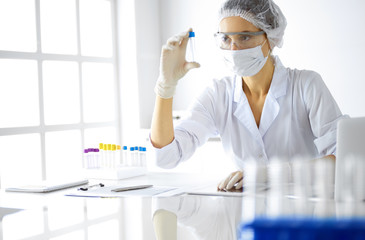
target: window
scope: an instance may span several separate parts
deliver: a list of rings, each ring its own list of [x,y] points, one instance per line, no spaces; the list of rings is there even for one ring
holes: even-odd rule
[[[119,143],[121,138],[120,133],[120,105],[118,100],[120,96],[117,68],[115,32],[116,20],[113,0],[0,0],[0,148],[1,152],[0,163],[2,187],[34,180],[43,180],[65,176],[79,175],[82,167],[82,149],[88,147],[97,147],[99,142]]]

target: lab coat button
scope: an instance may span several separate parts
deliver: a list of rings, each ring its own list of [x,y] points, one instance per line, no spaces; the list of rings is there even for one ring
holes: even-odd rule
[[[263,154],[259,154],[258,156],[259,158],[263,158]]]

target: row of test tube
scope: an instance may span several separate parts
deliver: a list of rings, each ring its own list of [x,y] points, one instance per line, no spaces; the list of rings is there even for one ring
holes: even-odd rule
[[[122,149],[120,145],[112,144],[106,144],[100,143],[98,148],[90,148],[84,149],[84,168],[89,169],[94,169],[107,168],[114,169],[124,167],[146,167],[146,148],[139,146],[131,147],[123,146]]]

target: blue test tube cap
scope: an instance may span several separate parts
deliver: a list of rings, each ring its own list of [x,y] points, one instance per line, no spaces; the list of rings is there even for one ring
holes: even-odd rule
[[[137,152],[138,150],[138,146],[135,146],[134,148]]]
[[[130,147],[130,151],[134,151],[134,147]]]
[[[146,147],[143,147],[143,151],[146,152]]]
[[[128,149],[127,146],[123,146],[123,150],[127,150]]]
[[[195,32],[191,31],[193,32],[189,32],[189,38],[194,37],[195,37]]]
[[[143,151],[143,149],[140,145],[139,150],[139,151]]]

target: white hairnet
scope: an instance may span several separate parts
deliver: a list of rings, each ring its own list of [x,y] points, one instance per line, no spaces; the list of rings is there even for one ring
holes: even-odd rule
[[[226,0],[223,4],[219,12],[219,16],[218,23],[219,24],[223,18],[234,16],[239,16],[251,23],[258,28],[262,29],[266,34],[268,38],[271,48],[277,47],[281,47],[283,42],[283,37],[285,28],[287,24],[286,19],[278,6],[271,0]]]

